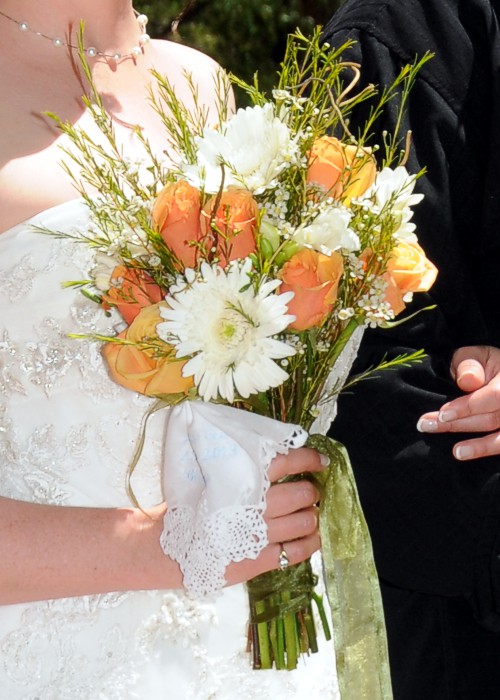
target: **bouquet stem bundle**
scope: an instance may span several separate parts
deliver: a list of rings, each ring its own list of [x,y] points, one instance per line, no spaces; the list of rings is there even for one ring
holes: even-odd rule
[[[253,579],[247,583],[250,605],[249,644],[254,669],[268,669],[272,668],[294,670],[302,654],[316,653],[318,649],[317,634],[313,611],[314,602],[322,620],[324,634],[327,640],[332,639],[322,599],[314,592],[318,577],[312,572],[311,561],[307,561],[286,569],[269,572]]]

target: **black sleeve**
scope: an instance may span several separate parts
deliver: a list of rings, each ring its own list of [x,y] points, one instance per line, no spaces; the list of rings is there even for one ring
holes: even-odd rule
[[[500,590],[500,580],[491,573],[500,566],[497,557],[500,516],[496,493],[500,458],[458,463],[450,451],[458,436],[420,434],[415,427],[420,414],[437,408],[458,393],[449,376],[449,360],[454,349],[463,345],[500,344],[500,181],[497,175],[500,145],[494,124],[498,110],[500,41],[495,13],[487,0],[348,0],[325,29],[325,40],[337,48],[349,39],[356,42],[343,56],[362,64],[362,83],[390,84],[403,66],[430,49],[436,56],[422,69],[412,92],[402,131],[413,131],[413,147],[408,169],[415,173],[425,166],[427,171],[416,186],[426,197],[416,208],[415,219],[420,242],[441,273],[429,294],[417,294],[409,310],[432,305],[437,307],[394,329],[366,332],[354,372],[375,364],[382,358],[424,348],[429,356],[422,364],[385,372],[358,385],[341,397],[331,435],[347,445],[356,475],[360,496],[371,532],[379,575],[394,585],[431,594],[472,596],[492,602]],[[397,106],[393,104],[376,127],[393,131]],[[361,107],[351,117],[351,131],[366,117]],[[500,617],[484,606],[491,626],[500,625]]]

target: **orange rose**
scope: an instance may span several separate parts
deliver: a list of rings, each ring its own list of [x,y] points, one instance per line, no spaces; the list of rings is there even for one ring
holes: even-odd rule
[[[323,136],[314,142],[309,155],[309,165],[307,175],[307,183],[319,185],[335,198],[340,199],[348,206],[353,197],[359,197],[373,184],[376,174],[376,163],[369,151],[353,144],[345,145],[335,137]]]
[[[399,314],[405,309],[406,305],[403,299],[404,295],[401,291],[390,273],[386,272],[383,277],[387,284],[384,297],[384,301],[388,303],[392,309],[396,317]]]
[[[391,306],[396,316],[405,308],[404,296],[408,293],[415,292],[428,291],[436,279],[438,271],[434,264],[427,259],[423,250],[419,244],[401,240],[394,248],[387,265],[387,272],[383,275],[387,285],[385,292],[385,299]]]
[[[401,240],[395,247],[392,252],[388,264],[387,269],[397,286],[403,294],[410,292],[417,292],[428,291],[434,283],[438,271],[434,264],[426,258],[424,251],[419,244]]]
[[[320,253],[310,249],[302,249],[291,258],[283,267],[279,275],[283,282],[280,288],[280,292],[292,291],[296,294],[288,305],[288,312],[296,316],[296,320],[289,327],[301,331],[315,326],[319,326],[331,310],[336,300],[339,282],[343,271],[343,257],[338,253],[334,252],[329,256]]]
[[[365,274],[370,267],[370,273],[383,279],[386,283],[383,300],[389,304],[393,311],[395,316],[399,314],[406,306],[403,300],[403,296],[389,272],[381,273],[381,264],[375,257],[374,252],[369,248],[365,248],[358,258],[363,264],[363,270]]]
[[[111,278],[112,285],[103,296],[104,305],[116,307],[127,324],[131,323],[143,308],[160,301],[164,295],[161,289],[146,272],[140,269],[128,268],[120,264],[113,271]]]
[[[217,238],[217,254],[220,264],[224,267],[229,261],[246,257],[256,249],[255,236],[257,225],[258,206],[250,191],[239,188],[230,188],[219,197],[216,195],[209,200],[203,209],[202,222],[202,230],[207,237]],[[216,205],[218,210],[213,212]]]
[[[174,183],[167,184],[160,192],[153,207],[152,216],[153,225],[160,233],[165,243],[178,259],[184,267],[196,267],[198,248],[196,244],[200,242],[202,236],[200,224],[201,200],[200,192],[184,179]]]
[[[174,350],[164,343],[164,350],[169,353],[157,356],[154,350],[143,350],[133,345],[124,345],[117,342],[109,342],[103,348],[103,354],[108,364],[111,376],[118,384],[142,394],[150,396],[159,396],[168,394],[185,393],[193,386],[192,377],[184,378],[181,371],[186,361],[180,361],[175,358]],[[126,331],[120,333],[118,337],[135,343],[151,340],[158,340],[156,333],[156,327],[162,320],[159,311],[164,302],[143,308]]]

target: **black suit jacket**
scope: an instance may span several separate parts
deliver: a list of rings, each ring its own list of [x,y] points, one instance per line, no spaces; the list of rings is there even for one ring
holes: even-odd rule
[[[347,0],[325,29],[325,39],[336,48],[351,38],[357,43],[343,55],[362,64],[362,83],[388,84],[403,66],[429,50],[436,56],[422,68],[412,92],[403,130],[413,130],[413,147],[408,167],[411,172],[428,169],[415,188],[425,194],[425,200],[416,207],[415,220],[420,243],[441,272],[430,294],[416,294],[409,311],[432,304],[437,307],[390,331],[367,331],[355,370],[374,364],[385,354],[391,356],[424,347],[429,357],[423,364],[382,373],[378,378],[364,381],[339,399],[339,414],[330,433],[348,447],[366,517],[370,528],[380,577],[394,585],[435,595],[465,596],[473,601],[478,619],[491,629],[500,631],[500,457],[462,463],[453,458],[451,449],[458,436],[419,434],[415,426],[419,416],[459,394],[449,375],[449,363],[453,350],[462,345],[485,344],[500,346],[500,35],[497,13],[500,2],[484,0]],[[376,127],[393,130],[396,110],[395,103]],[[352,115],[351,129],[364,118],[363,107]]]

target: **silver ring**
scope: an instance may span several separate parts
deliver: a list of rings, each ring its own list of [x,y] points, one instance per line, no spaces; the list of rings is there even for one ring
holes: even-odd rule
[[[282,571],[288,568],[290,564],[290,562],[287,554],[284,548],[284,544],[283,543],[279,543],[281,549],[278,561],[280,571],[281,570]]]

